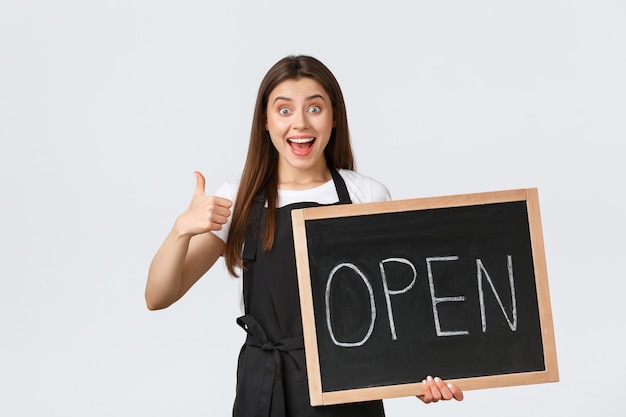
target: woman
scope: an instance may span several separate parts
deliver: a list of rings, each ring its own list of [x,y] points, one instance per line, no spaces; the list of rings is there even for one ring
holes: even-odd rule
[[[233,416],[384,416],[381,401],[312,408],[309,404],[290,213],[292,209],[322,205],[358,203],[390,200],[389,192],[381,183],[355,172],[343,96],[335,77],[320,61],[308,56],[291,56],[281,60],[270,69],[261,83],[257,98],[247,158],[240,182],[222,185],[216,196],[205,196],[205,178],[196,171],[196,188],[190,205],[179,217],[151,263],[146,290],[146,301],[149,309],[165,308],[182,297],[197,280],[223,255],[228,271],[235,276],[243,270],[243,300],[245,315],[237,320],[248,335],[239,357],[237,390]],[[430,377],[423,382],[424,394],[419,397],[425,403],[464,398],[462,392],[454,385]]]

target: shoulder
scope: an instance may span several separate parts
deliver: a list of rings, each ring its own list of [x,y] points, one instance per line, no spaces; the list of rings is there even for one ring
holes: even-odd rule
[[[353,203],[362,203],[387,201],[391,200],[391,196],[386,186],[377,180],[355,171],[344,169],[340,169],[339,172],[344,180]]]

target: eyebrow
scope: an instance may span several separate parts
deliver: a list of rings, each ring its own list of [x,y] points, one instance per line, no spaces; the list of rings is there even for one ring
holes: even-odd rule
[[[318,98],[325,102],[325,101],[324,97],[320,94],[315,94],[305,98],[305,101],[309,101]],[[274,103],[280,100],[291,101],[293,101],[293,99],[287,97],[279,96],[275,98],[273,102]]]

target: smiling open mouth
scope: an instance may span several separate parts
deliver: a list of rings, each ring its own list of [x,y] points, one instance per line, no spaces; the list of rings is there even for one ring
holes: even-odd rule
[[[306,155],[311,150],[312,146],[315,141],[315,138],[312,137],[308,138],[291,138],[287,140],[293,152],[298,155]]]

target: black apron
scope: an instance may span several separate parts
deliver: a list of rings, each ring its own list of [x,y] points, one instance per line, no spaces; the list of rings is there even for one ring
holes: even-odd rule
[[[304,346],[291,219],[291,209],[321,206],[312,202],[296,203],[277,209],[277,221],[274,244],[269,252],[263,250],[262,243],[266,221],[265,197],[261,195],[255,198],[248,223],[243,254],[244,267],[243,295],[246,315],[237,319],[238,324],[247,332],[246,342],[241,350],[238,363],[236,397],[233,410],[233,417],[334,417],[384,417],[382,401],[375,401],[337,405],[312,407],[310,403],[304,353]],[[345,183],[337,171],[331,168],[330,170],[339,199],[338,204],[351,204]]]

